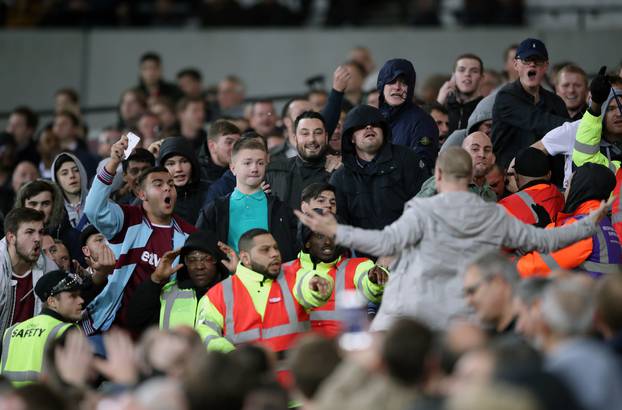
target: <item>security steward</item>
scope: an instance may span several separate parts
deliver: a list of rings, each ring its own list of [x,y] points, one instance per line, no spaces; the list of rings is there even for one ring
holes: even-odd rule
[[[189,235],[180,251],[171,251],[164,254],[155,271],[151,274],[150,279],[145,281],[137,287],[128,307],[128,323],[131,328],[138,330],[142,330],[152,325],[159,324],[160,329],[168,329],[183,325],[194,327],[198,301],[213,286],[230,275],[225,265],[229,263],[218,247],[218,240],[214,233],[206,231],[198,231]],[[172,263],[179,254],[180,263],[173,268]]]
[[[505,207],[508,212],[525,223],[539,227],[546,227],[550,222],[555,222],[558,215],[564,207],[565,203],[563,194],[551,182],[551,167],[549,158],[540,150],[529,146],[517,155],[515,161],[515,172],[516,184],[519,188],[519,191],[501,200],[499,204]]]
[[[322,306],[328,301],[333,290],[334,283],[331,278],[320,276],[312,270],[303,275],[283,271],[281,265],[281,255],[275,239],[268,231],[261,229],[252,229],[242,235],[239,242],[240,260],[235,275],[229,277],[211,288],[199,303],[195,328],[209,350],[228,352],[243,344],[258,343],[277,353],[277,357],[286,352],[300,335],[310,330],[308,310]]]
[[[40,314],[28,320],[14,325],[6,330],[2,342],[2,350],[0,374],[9,379],[16,388],[38,380],[44,367],[45,352],[54,340],[62,336],[71,328],[78,329],[76,322],[80,319],[84,301],[80,294],[83,287],[83,282],[80,276],[60,270],[54,270],[41,277],[35,287],[35,293],[43,302],[43,308]]]
[[[585,271],[595,278],[610,274],[622,274],[622,250],[619,239],[612,225],[611,219],[606,216],[599,223],[599,228],[596,234],[552,253],[548,254],[536,252],[530,252],[524,255],[518,260],[517,269],[522,278],[534,276],[548,276],[552,271],[560,269]],[[613,173],[606,167],[595,163],[587,163],[577,168],[570,181],[569,188],[566,192],[566,203],[564,209],[558,216],[555,223],[550,224],[547,228],[552,228],[573,223],[588,216],[591,211],[597,208],[603,200],[607,200],[616,184],[616,179]]]
[[[312,231],[300,222],[298,228],[298,238],[302,250],[296,259],[283,265],[284,271],[296,275],[302,275],[310,271],[314,271],[319,275],[330,277],[335,282],[335,287],[328,302],[322,306],[312,309],[310,313],[310,321],[312,330],[320,333],[329,338],[338,336],[342,330],[340,313],[336,309],[335,301],[343,292],[355,290],[360,295],[362,300],[379,304],[384,290],[384,285],[388,279],[388,271],[366,258],[348,258],[344,256],[344,249],[336,245],[334,239]],[[320,209],[314,209],[315,212],[322,213]]]

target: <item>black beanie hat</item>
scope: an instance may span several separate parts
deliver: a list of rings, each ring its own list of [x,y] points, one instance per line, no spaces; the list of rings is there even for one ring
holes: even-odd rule
[[[515,173],[527,177],[544,177],[551,171],[551,167],[549,159],[547,155],[539,149],[531,147],[528,147],[520,152],[515,159]]]

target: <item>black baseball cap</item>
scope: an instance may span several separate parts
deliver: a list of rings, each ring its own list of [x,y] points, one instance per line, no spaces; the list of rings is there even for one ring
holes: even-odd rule
[[[79,239],[80,245],[81,247],[86,246],[86,244],[89,238],[93,235],[98,234],[100,233],[94,225],[88,225],[80,234]]]
[[[37,282],[35,286],[35,293],[44,303],[48,297],[53,296],[62,292],[80,290],[83,288],[83,280],[79,275],[61,270],[56,270],[44,274]]]
[[[545,60],[549,59],[547,50],[544,44],[541,40],[532,38],[527,38],[520,43],[517,49],[516,54],[516,58],[523,60],[536,57]]]

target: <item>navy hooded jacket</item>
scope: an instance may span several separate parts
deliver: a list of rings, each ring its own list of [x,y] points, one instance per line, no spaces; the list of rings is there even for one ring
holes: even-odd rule
[[[380,111],[390,124],[393,144],[402,145],[412,148],[423,161],[429,173],[432,173],[439,148],[438,135],[438,128],[433,118],[413,102],[414,91],[416,80],[416,73],[410,61],[403,59],[393,59],[386,62],[378,74],[377,87],[380,94],[379,99]],[[406,101],[398,106],[392,107],[385,101],[383,93],[384,86],[394,81],[399,76],[403,76],[408,87]]]

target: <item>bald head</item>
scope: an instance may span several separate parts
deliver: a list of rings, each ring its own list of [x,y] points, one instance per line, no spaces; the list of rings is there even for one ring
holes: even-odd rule
[[[471,180],[472,170],[472,161],[470,156],[463,148],[457,147],[450,147],[440,153],[437,160],[436,165],[437,170],[442,174],[442,178],[448,181],[454,182],[464,180],[467,184]]]
[[[483,178],[491,169],[495,162],[495,157],[493,150],[491,139],[484,132],[478,131],[468,135],[464,140],[462,146],[469,154],[471,156],[473,165],[473,174],[474,178]]]

